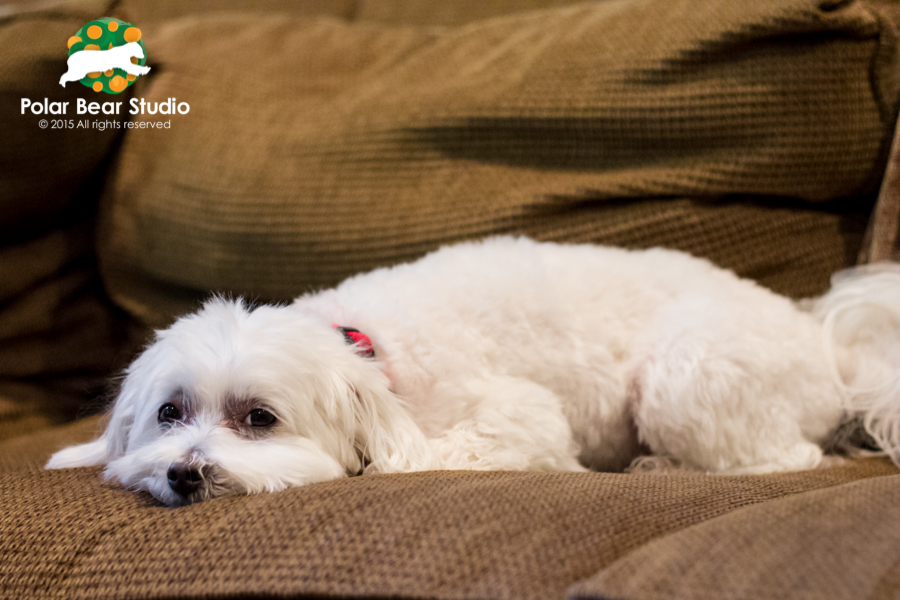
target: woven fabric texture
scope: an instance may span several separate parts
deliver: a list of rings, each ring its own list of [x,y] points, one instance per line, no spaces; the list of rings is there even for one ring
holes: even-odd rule
[[[874,262],[900,259],[900,248],[898,248],[898,239],[900,239],[900,126],[895,131],[883,180],[860,253],[859,262]]]
[[[211,12],[226,11],[238,11],[260,13],[283,13],[298,16],[329,16],[351,21],[357,15],[359,0],[120,0],[117,5],[131,17],[131,22],[138,25],[144,29],[153,27],[158,22],[174,19],[190,14],[209,16]]]
[[[420,0],[357,0],[353,19],[363,22],[379,22],[394,25],[435,26],[457,26],[485,19],[538,9],[575,4],[579,0],[494,0],[487,2],[480,0],[443,0],[439,2],[424,2]]]
[[[387,24],[392,26],[445,27],[457,26],[476,21],[522,12],[576,3],[580,0],[494,0],[487,2],[480,0],[442,0],[438,1],[418,0],[120,0],[116,6],[127,12],[134,22],[146,26],[192,14],[201,14],[207,16],[212,12],[233,11],[260,13],[281,13],[294,16],[328,16],[351,22],[374,22]]]
[[[85,413],[107,389],[112,372],[122,367],[143,338],[143,334],[107,297],[99,275],[94,248],[94,222],[87,216],[21,243],[0,248],[0,440],[23,434],[44,425],[63,422]]]
[[[769,2],[654,0],[571,3],[558,0],[485,3],[449,0],[434,12],[407,0],[295,2],[293,16],[203,14],[168,23],[164,14],[186,10],[182,4],[130,2],[144,10],[151,72],[128,91],[153,103],[172,97],[191,104],[190,114],[171,116],[171,130],[129,130],[118,149],[116,132],[40,130],[35,115],[19,115],[20,97],[70,100],[90,91],[58,87],[67,36],[96,15],[130,4],[81,0],[0,21],[0,109],[9,127],[0,157],[0,423],[0,532],[0,598],[148,598],[340,596],[454,599],[675,596],[697,588],[741,590],[746,598],[768,598],[777,583],[802,592],[802,577],[822,577],[807,588],[842,598],[850,584],[873,599],[898,594],[898,582],[883,568],[897,558],[885,544],[896,537],[897,468],[875,458],[817,471],[754,477],[449,472],[363,477],[173,509],[101,480],[99,468],[45,472],[41,467],[53,450],[97,434],[98,419],[47,429],[73,408],[124,353],[124,326],[103,296],[92,244],[99,243],[103,281],[117,303],[147,324],[162,325],[212,289],[282,300],[372,267],[409,260],[446,242],[498,233],[524,233],[540,239],[683,248],[794,296],[822,292],[832,271],[854,261],[881,173],[897,107],[897,46],[890,3],[873,0],[780,0]],[[91,214],[111,152],[116,160],[105,184],[97,239]],[[741,573],[721,573],[707,554],[710,548]],[[503,16],[498,12],[542,5],[547,10]],[[641,582],[640,557],[659,571]],[[838,563],[826,549],[847,540]],[[797,568],[789,574],[761,551]],[[344,19],[299,17],[323,11]]]
[[[780,498],[823,496],[841,498],[847,483],[866,478],[900,481],[896,468],[886,460],[862,460],[831,469],[757,477],[730,477],[490,472],[434,472],[346,479],[269,494],[223,499],[177,509],[164,508],[147,495],[128,492],[111,483],[101,483],[98,468],[42,472],[41,465],[51,451],[71,441],[88,439],[99,427],[96,418],[0,444],[0,589],[4,598],[114,598],[326,595],[454,599],[515,598],[562,598],[569,586],[592,575],[649,542],[720,516],[759,506],[764,524],[769,503]],[[847,575],[868,572],[858,561],[838,567]],[[826,527],[816,543],[832,544]],[[835,511],[835,523],[856,517]]]
[[[361,271],[414,258],[445,243],[497,233],[525,233],[541,239],[588,241],[634,246],[668,245],[708,257],[781,292],[801,297],[823,291],[833,270],[854,262],[892,132],[896,97],[896,42],[882,2],[756,2],[653,0],[645,2],[591,2],[485,20],[454,28],[399,28],[334,20],[216,15],[181,20],[153,31],[156,72],[138,81],[138,94],[151,102],[173,97],[191,104],[190,114],[171,117],[171,129],[129,131],[102,212],[101,257],[107,285],[117,302],[149,324],[163,325],[211,289],[282,300]]]
[[[653,542],[630,554],[590,580],[576,585],[570,591],[571,600],[630,599],[655,600],[783,599],[798,600],[810,599],[889,600],[900,596],[900,508],[896,500],[900,491],[900,476],[864,480],[835,488],[797,495],[736,511]]]
[[[22,242],[0,248],[0,440],[26,433],[39,426],[72,419],[107,386],[108,377],[127,357],[127,348],[132,346],[127,320],[106,296],[98,271],[93,240],[94,222],[88,215]]]

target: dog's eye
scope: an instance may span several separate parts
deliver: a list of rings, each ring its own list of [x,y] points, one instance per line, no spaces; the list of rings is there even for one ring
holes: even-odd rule
[[[245,421],[246,424],[255,427],[267,427],[273,425],[277,418],[270,412],[264,409],[255,409],[250,412]]]
[[[181,418],[181,414],[177,407],[170,403],[166,403],[160,409],[158,415],[158,422],[160,423],[177,421]]]

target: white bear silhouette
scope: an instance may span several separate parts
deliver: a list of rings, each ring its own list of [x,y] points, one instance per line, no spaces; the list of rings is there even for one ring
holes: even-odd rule
[[[61,76],[60,85],[64,87],[67,81],[78,81],[85,77],[88,73],[101,72],[116,68],[124,69],[127,73],[135,75],[145,75],[151,68],[131,63],[132,56],[140,59],[145,57],[142,47],[136,42],[132,42],[106,50],[84,50],[76,52],[68,58],[68,71]]]

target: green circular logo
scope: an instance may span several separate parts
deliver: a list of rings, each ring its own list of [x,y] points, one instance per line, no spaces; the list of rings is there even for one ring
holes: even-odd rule
[[[66,81],[77,81],[97,92],[105,92],[111,94],[121,93],[141,75],[150,70],[146,65],[147,55],[140,29],[130,24],[114,18],[103,18],[89,22],[68,39],[68,70],[60,82],[63,86]],[[83,72],[88,68],[99,68],[104,70]],[[88,52],[100,52],[96,55],[87,55]]]

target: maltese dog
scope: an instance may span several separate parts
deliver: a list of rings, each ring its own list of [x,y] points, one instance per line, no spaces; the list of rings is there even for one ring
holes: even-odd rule
[[[855,422],[897,463],[900,454],[900,266],[860,268],[838,274],[829,294],[800,305],[698,258],[666,249],[628,250],[600,246],[539,243],[523,238],[502,237],[443,248],[417,261],[352,277],[336,288],[302,296],[289,305],[251,307],[241,301],[217,297],[163,331],[127,369],[104,432],[96,441],[63,449],[50,458],[47,469],[105,464],[104,475],[173,507],[228,495],[264,492],[362,474],[451,469],[574,471],[619,471],[648,454],[711,474],[754,474],[815,468],[823,463],[823,452]]]

